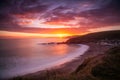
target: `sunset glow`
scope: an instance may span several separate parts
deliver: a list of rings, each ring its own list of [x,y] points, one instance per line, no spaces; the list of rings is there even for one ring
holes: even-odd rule
[[[2,37],[17,38],[23,38],[27,37],[25,38],[29,37],[27,38],[40,37],[57,37],[62,38],[75,35],[76,34],[67,34],[63,33],[51,34],[44,34],[32,33],[28,33],[14,32],[4,31],[0,31],[1,34],[0,35]]]
[[[21,26],[26,27],[33,27],[34,25],[34,28],[70,28],[72,26],[62,25],[61,23],[61,25],[57,23],[55,24],[46,24],[42,22],[45,22],[40,20],[34,19],[18,19],[17,23]]]
[[[17,1],[13,0],[9,1],[10,0],[6,0],[0,3],[1,7],[0,16],[0,37],[32,37],[30,36],[39,37],[64,37],[76,35],[82,35],[88,33],[103,31],[116,30],[120,30],[120,20],[119,15],[120,13],[118,7],[119,9],[119,1],[115,0],[34,0],[36,1],[28,0],[30,1],[24,0]]]
[[[37,31],[36,33],[32,33],[20,32],[6,31],[0,31],[0,37],[16,38],[32,38],[37,37],[35,38],[39,37],[37,38],[44,37],[57,37],[61,38],[77,35],[84,35],[89,33],[102,31],[111,30],[116,30],[120,29],[119,25],[118,28],[111,26],[110,26],[103,28],[99,28],[89,29],[89,31],[87,32],[81,31],[83,30],[79,31],[81,30],[71,29],[63,29],[65,28],[61,29],[48,29],[44,30],[40,33]]]

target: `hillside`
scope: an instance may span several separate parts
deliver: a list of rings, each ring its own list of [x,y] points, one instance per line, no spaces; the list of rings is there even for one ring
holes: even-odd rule
[[[115,30],[117,31],[106,31],[102,32],[92,33],[85,35],[77,37],[72,38],[68,40],[67,39],[67,43],[83,43],[94,42],[98,42],[98,41],[107,39],[108,40],[120,40],[120,30]]]
[[[75,73],[75,77],[77,75],[78,78],[82,78],[79,80],[119,80],[120,78],[120,67],[119,69],[120,65],[119,63],[120,59],[120,46],[119,46],[109,49],[106,53],[101,55],[102,54],[92,57],[91,57],[87,59],[78,67],[74,73]]]

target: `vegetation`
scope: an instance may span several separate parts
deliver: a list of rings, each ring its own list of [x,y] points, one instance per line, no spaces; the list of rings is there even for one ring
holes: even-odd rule
[[[98,65],[95,66],[92,70],[92,74],[96,77],[101,79],[102,80],[119,80],[120,78],[120,46],[118,47],[112,48],[111,50],[107,52],[107,53],[103,58],[103,62],[98,64]]]
[[[72,38],[67,41],[67,43],[77,43],[75,44],[82,43],[86,43],[93,42],[97,42],[101,40],[107,40],[105,39],[110,40],[120,40],[120,30],[116,30],[118,31],[106,31],[102,32],[92,33],[85,35],[77,37]]]

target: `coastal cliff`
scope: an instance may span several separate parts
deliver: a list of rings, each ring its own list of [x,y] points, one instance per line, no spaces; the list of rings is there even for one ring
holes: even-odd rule
[[[86,43],[93,42],[97,43],[98,41],[102,41],[102,40],[110,41],[111,40],[114,42],[114,41],[117,41],[120,40],[120,30],[116,30],[116,31],[104,31],[104,32],[96,32],[96,33],[90,33],[90,34],[87,34],[82,36],[78,36],[78,37],[71,38],[67,40],[66,43],[70,44],[69,43],[79,44],[78,43],[84,43],[85,45]],[[115,40],[113,41],[113,40]]]

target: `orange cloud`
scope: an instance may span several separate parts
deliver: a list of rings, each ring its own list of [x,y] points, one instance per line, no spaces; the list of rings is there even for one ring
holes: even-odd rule
[[[27,38],[40,37],[63,37],[72,36],[74,34],[71,34],[60,32],[52,34],[47,34],[49,33],[44,34],[34,33],[30,33],[16,32],[4,31],[0,31],[1,35],[0,33],[0,37],[14,38]]]

